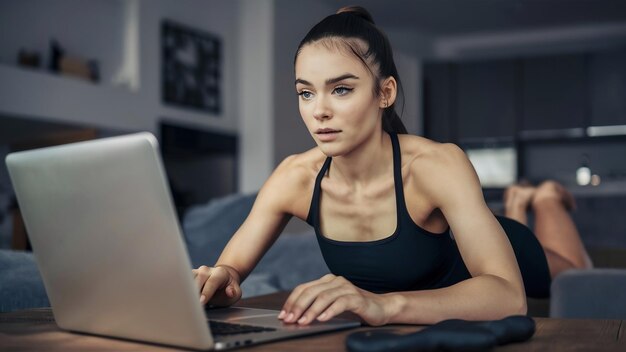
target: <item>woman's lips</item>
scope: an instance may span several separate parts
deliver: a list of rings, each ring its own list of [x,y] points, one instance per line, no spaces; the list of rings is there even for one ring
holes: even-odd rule
[[[323,142],[327,142],[335,140],[338,136],[338,134],[342,131],[328,128],[323,128],[325,129],[318,129],[315,133],[318,139]]]

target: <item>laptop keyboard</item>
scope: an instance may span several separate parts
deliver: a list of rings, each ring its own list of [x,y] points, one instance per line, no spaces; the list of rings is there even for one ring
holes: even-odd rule
[[[278,330],[273,328],[249,325],[238,324],[216,321],[209,320],[210,326],[211,331],[213,335],[230,335],[252,333],[265,332]]]

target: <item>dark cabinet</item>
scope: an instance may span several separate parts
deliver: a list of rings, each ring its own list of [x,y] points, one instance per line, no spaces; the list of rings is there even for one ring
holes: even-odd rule
[[[522,102],[522,109],[521,130],[527,131],[538,130],[555,130],[585,127],[588,103],[588,97],[586,89],[585,55],[565,55],[523,59]]]
[[[590,70],[591,110],[590,125],[595,126],[618,125],[626,125],[626,48],[622,48],[618,50],[605,51],[594,53],[590,56]]]
[[[516,86],[517,62],[513,60],[500,60],[487,62],[465,63],[457,65],[457,100],[456,104],[457,116],[457,134],[459,141],[477,140],[493,138],[498,139],[514,139],[516,128]]]
[[[425,64],[423,71],[423,88],[424,130],[427,137],[440,142],[448,142],[455,141],[454,131],[453,131],[455,124],[453,98],[455,93],[453,65],[445,64]]]
[[[624,169],[616,160],[622,156],[626,140],[626,45],[616,49],[564,55],[518,58],[439,64],[428,64],[423,66],[424,88],[423,114],[425,136],[439,141],[451,141],[470,151],[482,148],[493,149],[514,147],[518,177],[538,181],[550,178],[569,185],[576,184],[576,172],[582,164],[587,165],[593,174],[599,175],[603,185],[623,181]],[[484,188],[491,185],[482,179]],[[482,168],[479,163],[475,165],[477,171]]]
[[[424,65],[424,126],[425,136],[440,141],[450,141],[458,143],[497,140],[540,140],[578,138],[593,136],[626,134],[626,91],[626,47],[588,53],[509,59]],[[609,126],[622,125],[619,127],[587,128],[595,126]]]

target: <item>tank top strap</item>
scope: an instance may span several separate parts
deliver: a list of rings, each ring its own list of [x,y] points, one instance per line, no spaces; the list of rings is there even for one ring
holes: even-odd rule
[[[309,225],[314,226],[315,222],[315,217],[317,217],[319,213],[318,209],[319,205],[319,201],[321,189],[321,182],[323,178],[327,173],[331,163],[332,159],[331,157],[327,157],[316,178],[314,186],[312,199],[306,221]]]
[[[403,182],[401,168],[401,152],[398,137],[396,133],[389,133],[392,144],[393,159],[394,184],[396,197],[396,207],[399,218],[401,213],[403,215],[407,212],[406,208],[404,195],[403,188]]]

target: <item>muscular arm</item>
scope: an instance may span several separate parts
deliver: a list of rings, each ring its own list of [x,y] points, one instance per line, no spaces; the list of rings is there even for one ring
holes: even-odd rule
[[[414,172],[415,180],[430,198],[434,206],[442,211],[452,230],[463,260],[472,277],[449,287],[431,290],[391,293],[383,295],[387,305],[390,323],[432,324],[445,319],[454,318],[475,320],[496,319],[509,315],[526,313],[526,298],[520,272],[511,246],[505,233],[484,202],[478,178],[464,153],[455,145],[441,145],[420,163],[419,171]]]
[[[288,222],[292,215],[293,199],[298,198],[297,192],[299,184],[303,182],[303,178],[298,176],[298,171],[294,166],[295,157],[291,156],[284,160],[277,168],[263,186],[259,192],[249,215],[227,244],[217,261],[216,266],[223,266],[236,272],[239,283],[245,279],[275,241]]]
[[[240,284],[253,269],[284,228],[293,213],[302,216],[303,202],[307,200],[301,193],[309,188],[305,187],[310,180],[298,156],[292,156],[284,160],[267,181],[259,192],[249,215],[230,240],[213,267],[204,265],[192,270],[200,292],[200,300],[202,304],[208,303],[218,306],[227,306],[236,302],[242,295]]]

